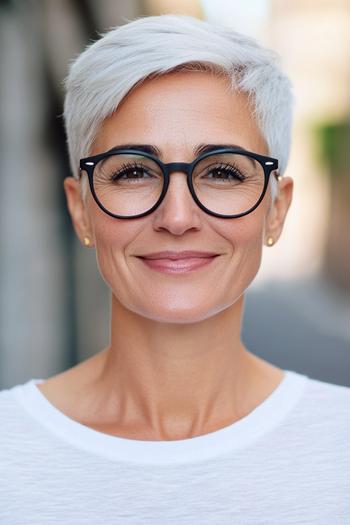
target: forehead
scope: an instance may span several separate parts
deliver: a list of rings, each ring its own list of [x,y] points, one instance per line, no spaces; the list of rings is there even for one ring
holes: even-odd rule
[[[190,160],[194,147],[200,143],[233,143],[260,154],[267,154],[268,150],[253,114],[246,93],[230,90],[227,80],[212,73],[200,71],[188,71],[184,72],[174,72],[152,79],[148,79],[134,89],[127,95],[114,113],[104,121],[97,134],[91,154],[97,154],[123,143],[141,143],[156,144],[164,156],[164,161],[168,155],[180,155],[179,160],[185,160],[184,155]]]

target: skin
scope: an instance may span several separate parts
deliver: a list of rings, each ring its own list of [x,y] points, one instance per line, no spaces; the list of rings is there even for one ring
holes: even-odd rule
[[[74,367],[48,379],[38,387],[51,403],[69,417],[98,431],[130,439],[153,440],[184,439],[214,431],[231,424],[247,415],[266,399],[285,377],[282,370],[255,356],[244,347],[240,337],[245,291],[254,278],[260,266],[263,247],[268,237],[279,238],[292,197],[293,181],[288,176],[279,180],[279,197],[272,203],[269,191],[258,208],[247,216],[230,220],[210,216],[198,207],[189,193],[184,172],[172,173],[168,193],[159,208],[151,214],[136,220],[118,220],[107,215],[99,208],[88,191],[86,203],[81,198],[80,181],[68,176],[64,183],[68,207],[76,233],[81,241],[88,235],[96,254],[99,271],[112,293],[110,339],[108,347]],[[200,143],[234,143],[254,152],[269,155],[268,147],[252,115],[246,94],[229,91],[225,80],[207,72],[182,72],[172,73],[147,81],[129,93],[116,112],[102,124],[90,153],[97,154],[123,143],[153,144],[160,148],[164,162],[193,161],[195,148]],[[148,268],[134,256],[165,249],[183,250],[192,249],[211,251],[222,254],[211,265],[187,274],[162,274]]]

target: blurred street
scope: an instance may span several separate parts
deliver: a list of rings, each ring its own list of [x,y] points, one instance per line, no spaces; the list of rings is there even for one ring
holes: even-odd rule
[[[350,297],[323,279],[315,277],[314,278],[289,281],[270,281],[247,292],[243,334],[243,341],[251,352],[282,368],[294,370],[320,380],[350,386]]]

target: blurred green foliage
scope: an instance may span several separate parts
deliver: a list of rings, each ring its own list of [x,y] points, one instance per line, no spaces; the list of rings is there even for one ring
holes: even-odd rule
[[[314,126],[315,135],[318,153],[321,158],[321,161],[326,163],[329,168],[328,172],[331,177],[343,178],[346,177],[350,181],[350,119],[336,122],[326,122],[320,123]]]

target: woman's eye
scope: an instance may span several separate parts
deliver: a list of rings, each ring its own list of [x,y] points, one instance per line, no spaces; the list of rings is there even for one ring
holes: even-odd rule
[[[112,174],[111,179],[114,180],[131,180],[144,179],[146,174],[149,178],[149,174],[143,169],[145,168],[137,167],[134,167],[130,168],[126,168],[118,171]]]
[[[242,181],[246,178],[245,177],[242,173],[235,168],[231,166],[229,167],[222,167],[212,168],[207,172],[206,176],[209,176],[209,178],[217,180],[238,180]]]

